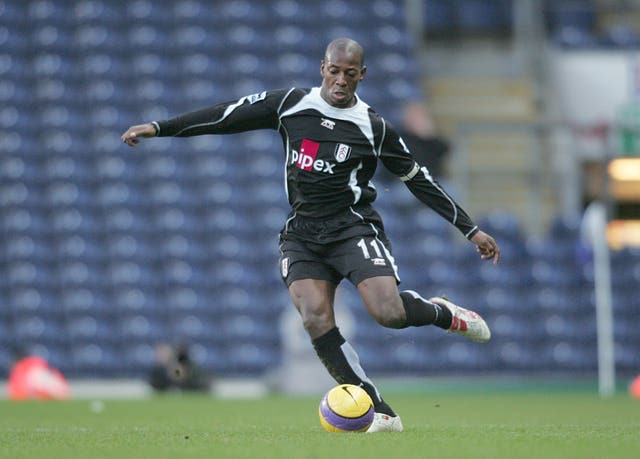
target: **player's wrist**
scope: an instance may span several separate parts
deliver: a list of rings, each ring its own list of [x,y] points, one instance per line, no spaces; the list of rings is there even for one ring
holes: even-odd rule
[[[149,124],[151,124],[154,130],[154,136],[158,136],[160,132],[160,127],[158,122],[157,121],[153,121]]]

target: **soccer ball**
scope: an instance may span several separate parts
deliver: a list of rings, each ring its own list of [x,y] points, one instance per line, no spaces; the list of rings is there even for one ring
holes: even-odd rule
[[[324,429],[330,432],[362,432],[367,430],[372,423],[374,418],[374,409],[372,400],[365,390],[358,386],[347,384],[343,384],[334,387],[327,392],[322,399],[319,406],[319,414],[320,422]]]

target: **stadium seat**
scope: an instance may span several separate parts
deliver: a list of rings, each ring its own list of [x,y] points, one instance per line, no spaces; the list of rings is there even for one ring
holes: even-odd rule
[[[12,354],[4,344],[0,350],[0,378],[7,379],[14,361],[14,359]]]
[[[69,352],[71,361],[74,369],[72,374],[82,377],[91,377],[96,378],[105,377],[122,376],[125,363],[130,354],[120,352],[119,346],[102,343],[86,343],[72,346]]]
[[[14,319],[21,319],[40,318],[46,321],[48,318],[59,319],[64,318],[64,311],[60,306],[57,300],[56,291],[53,286],[49,287],[39,284],[37,288],[30,286],[20,286],[13,284],[11,290],[7,295],[7,313],[11,315]]]
[[[560,47],[574,49],[590,49],[597,48],[599,43],[598,37],[590,31],[580,28],[572,26],[562,26],[555,29],[553,33],[553,43]]]
[[[13,323],[14,327],[14,335],[16,342],[24,345],[34,343],[39,343],[66,344],[68,341],[63,322],[60,318],[53,318],[51,317],[45,318],[35,315],[15,318]]]
[[[549,1],[546,2],[546,11],[547,27],[552,31],[556,30],[562,27],[573,27],[580,30],[589,31],[593,31],[596,23],[596,12],[594,3],[590,0],[564,0],[555,2]]]
[[[244,343],[227,349],[228,352],[227,367],[228,374],[233,375],[243,374],[244,375],[260,375],[273,368],[278,366],[281,358],[278,348],[261,346],[253,343]]]
[[[181,285],[168,285],[167,291],[166,306],[169,313],[174,316],[187,313],[194,314],[202,317],[207,316],[212,305],[212,300],[207,294],[207,290],[190,283],[184,283]]]
[[[455,6],[452,1],[444,0],[426,0],[423,2],[424,20],[424,24],[426,33],[431,35],[438,34],[451,34],[455,29]]]
[[[73,318],[71,317],[86,315],[99,318],[104,318],[108,321],[116,315],[117,311],[111,301],[107,286],[101,285],[88,287],[82,286],[72,287],[68,287],[59,293],[58,301],[61,309],[63,309],[66,317]]]
[[[508,340],[499,344],[497,350],[498,364],[498,368],[505,369],[514,370],[533,371],[548,368],[554,364],[550,361],[546,360],[545,356],[541,354],[535,345],[530,342],[523,342],[518,339],[513,340]]]
[[[115,331],[117,330],[115,321],[107,320],[103,317],[90,315],[76,315],[66,320],[66,329],[71,345],[77,345],[95,342],[103,342],[118,343],[121,339],[121,335]]]
[[[460,30],[468,34],[503,34],[511,29],[511,1],[491,0],[459,0],[457,8],[457,18],[456,22]]]

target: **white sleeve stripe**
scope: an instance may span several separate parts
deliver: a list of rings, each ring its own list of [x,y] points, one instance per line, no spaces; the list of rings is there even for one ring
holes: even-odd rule
[[[160,133],[160,127],[158,122],[156,121],[152,121],[151,124],[155,127],[156,131],[156,135],[157,137]]]
[[[382,120],[382,133],[380,143],[377,152],[377,156],[380,157],[383,144],[385,139],[386,133],[386,124],[385,120],[381,118]]]
[[[411,171],[407,174],[399,177],[401,181],[405,182],[410,180],[414,178],[419,171],[420,167],[418,163],[414,163],[414,165]]]
[[[284,104],[288,98],[290,94],[294,91],[295,88],[293,87],[285,95],[280,103],[276,112],[278,113],[278,131],[282,125],[282,117],[280,113]]]
[[[465,234],[465,237],[468,238],[470,234],[474,232],[477,228],[478,230],[478,226],[477,225],[473,227],[469,232]]]
[[[422,167],[421,170],[426,178],[450,203],[453,210],[453,215],[451,223],[455,225],[457,222],[458,210],[455,203],[451,197],[436,183],[426,167]]]
[[[219,123],[226,119],[233,111],[242,105],[248,100],[249,100],[249,96],[245,96],[240,98],[237,102],[231,105],[227,106],[221,118],[212,122],[203,123],[187,126],[173,136],[178,136],[184,132],[191,129],[201,127],[214,125]]]

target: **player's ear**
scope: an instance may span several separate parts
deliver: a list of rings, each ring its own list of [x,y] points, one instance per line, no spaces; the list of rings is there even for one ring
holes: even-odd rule
[[[364,65],[361,69],[360,77],[360,81],[362,81],[364,78],[366,73],[367,67],[365,66]]]
[[[325,76],[324,75],[324,68],[325,64],[324,59],[322,61],[321,59],[320,72],[321,77]]]

